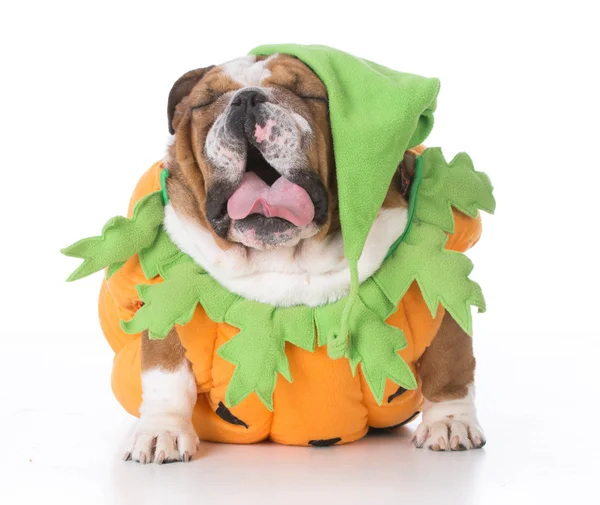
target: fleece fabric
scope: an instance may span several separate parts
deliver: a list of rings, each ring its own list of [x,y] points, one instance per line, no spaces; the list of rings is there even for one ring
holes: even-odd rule
[[[240,337],[239,327],[212,319],[201,304],[195,304],[190,321],[176,327],[195,375],[199,394],[193,417],[194,425],[200,437],[205,440],[235,443],[253,443],[269,438],[280,443],[295,445],[322,445],[351,442],[365,435],[369,427],[383,428],[403,423],[421,409],[423,399],[419,388],[407,390],[388,378],[384,381],[382,402],[373,394],[362,365],[358,366],[354,375],[347,359],[333,360],[328,356],[326,346],[320,344],[318,326],[314,350],[310,344],[313,332],[295,338],[304,342],[277,341],[273,352],[277,353],[282,345],[289,373],[275,375],[271,411],[259,394],[252,393],[233,406],[228,401],[228,389],[238,368],[233,358],[241,356],[249,347],[240,339],[238,350],[222,353]],[[136,285],[158,286],[165,283],[160,274],[148,280],[138,253],[130,258],[109,278],[104,278],[99,301],[100,321],[106,338],[116,353],[112,378],[113,392],[127,411],[138,416],[142,397],[141,393],[140,332],[130,333],[123,330],[120,321],[133,321],[144,304]],[[415,375],[417,362],[439,329],[445,310],[440,302],[432,312],[423,296],[417,281],[411,283],[401,300],[391,310],[384,322],[404,335],[405,347],[396,353]],[[476,243],[481,233],[480,216],[471,217],[455,209],[452,213],[453,234],[441,233],[448,240],[443,246],[445,253],[451,255],[464,251]],[[135,203],[147,195],[160,191],[161,164],[155,164],[141,179],[132,198],[128,215],[132,217]],[[385,279],[394,272],[388,271],[379,279],[381,291],[386,289]],[[271,314],[259,314],[259,324],[269,323]],[[145,258],[147,273],[151,275],[153,262]],[[396,249],[399,254],[405,242],[409,248],[414,247],[404,240]],[[299,328],[305,328],[307,323],[298,320]],[[249,368],[244,374],[253,374]]]
[[[109,276],[123,266],[124,262],[139,251],[142,251],[153,244],[164,219],[164,211],[163,202],[160,194],[153,193],[146,196],[136,205],[131,219],[118,216],[109,220],[103,228],[101,236],[83,239],[60,251],[65,255],[84,259],[83,263],[69,276],[68,281],[78,280],[104,268],[108,267],[107,275]]]
[[[345,255],[350,264],[352,290],[341,318],[339,331],[330,335],[337,343],[337,352],[330,352],[330,357],[337,358],[348,342],[350,317],[353,310],[364,311],[364,304],[358,293],[358,279],[357,262],[361,255],[369,231],[384,200],[394,173],[407,149],[421,144],[429,134],[433,126],[433,114],[439,89],[439,80],[396,71],[330,47],[319,45],[276,44],[259,46],[250,52],[256,55],[271,55],[277,53],[293,55],[310,67],[324,83],[327,89],[337,180],[340,220],[344,242]]]

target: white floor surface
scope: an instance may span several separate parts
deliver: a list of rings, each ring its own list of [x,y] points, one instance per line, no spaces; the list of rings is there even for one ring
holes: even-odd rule
[[[204,443],[199,456],[189,464],[141,465],[119,460],[123,440],[135,422],[113,399],[109,383],[112,353],[98,337],[93,345],[60,347],[50,345],[33,348],[7,343],[0,358],[0,431],[3,456],[0,460],[0,505],[39,503],[129,505],[139,503],[267,504],[272,503],[292,504],[437,503],[449,504],[582,503],[598,503],[596,480],[600,474],[600,440],[596,398],[587,397],[587,378],[595,357],[582,355],[576,367],[564,368],[558,343],[551,342],[556,360],[545,359],[531,368],[534,347],[507,362],[508,352],[496,357],[485,345],[479,360],[478,397],[481,420],[489,440],[485,449],[459,453],[438,453],[415,449],[408,444],[417,422],[385,435],[372,435],[354,444],[325,448],[294,448],[267,443],[250,446],[239,446]],[[507,376],[513,372],[521,376],[521,387]],[[505,386],[500,386],[502,373],[506,375]]]

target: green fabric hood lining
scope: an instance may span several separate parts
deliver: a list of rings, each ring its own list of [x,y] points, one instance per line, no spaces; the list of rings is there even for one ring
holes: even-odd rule
[[[254,391],[268,408],[273,409],[273,394],[278,372],[288,380],[292,379],[284,349],[286,341],[311,352],[316,346],[326,345],[331,358],[346,357],[354,374],[359,364],[377,403],[382,404],[385,384],[388,379],[407,389],[414,389],[417,384],[411,370],[398,353],[407,345],[402,331],[387,324],[385,320],[396,311],[400,301],[412,283],[416,281],[433,318],[442,304],[463,329],[471,335],[472,329],[471,305],[485,311],[485,303],[480,287],[468,277],[473,267],[471,261],[463,254],[445,249],[448,233],[454,233],[452,207],[475,219],[480,209],[493,213],[495,206],[491,183],[485,174],[475,171],[469,157],[461,152],[448,165],[439,148],[429,148],[419,158],[421,183],[412,187],[413,208],[411,224],[399,243],[375,274],[360,285],[356,304],[349,314],[350,341],[335,338],[347,299],[314,308],[305,306],[279,308],[245,299],[228,291],[172,243],[163,226],[164,212],[162,191],[155,191],[136,203],[131,220],[120,217],[111,219],[104,228],[101,236],[82,240],[63,250],[65,255],[83,258],[85,262],[68,278],[73,281],[106,267],[108,278],[119,270],[130,257],[137,253],[146,279],[162,276],[164,282],[136,286],[143,305],[130,321],[121,321],[122,329],[133,334],[148,330],[150,338],[164,339],[173,326],[188,324],[199,303],[212,320],[229,324],[240,329],[239,333],[218,349],[219,356],[235,365],[235,372],[228,386],[225,399],[228,406],[235,406]]]
[[[160,189],[162,201],[163,205],[166,205],[168,203],[169,199],[168,193],[166,185],[166,181],[169,176],[169,170],[167,169],[162,169],[160,173]]]

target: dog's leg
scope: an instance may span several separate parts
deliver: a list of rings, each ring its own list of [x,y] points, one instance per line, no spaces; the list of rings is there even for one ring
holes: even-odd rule
[[[412,442],[418,448],[424,447],[438,451],[457,451],[483,447],[486,441],[484,434],[478,423],[474,399],[474,380],[475,360],[473,353],[471,337],[463,331],[447,311],[441,326],[431,345],[425,352],[420,360],[418,369],[422,384],[422,390],[425,398],[422,421],[416,431]]]
[[[140,418],[127,444],[124,459],[131,459],[144,463],[155,462],[159,464],[169,461],[189,461],[198,448],[198,439],[192,424],[192,412],[197,399],[196,382],[189,363],[185,356],[185,351],[174,328],[164,340],[150,340],[146,332],[142,334],[141,354],[143,399],[140,409]]]

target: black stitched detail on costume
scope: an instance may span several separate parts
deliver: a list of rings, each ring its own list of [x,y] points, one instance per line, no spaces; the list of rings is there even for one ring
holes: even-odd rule
[[[309,444],[315,447],[325,447],[333,445],[341,441],[341,437],[336,437],[338,438],[325,439],[315,440],[311,440],[310,439]]]
[[[222,403],[224,402],[219,402],[217,410],[216,409],[216,414],[225,421],[231,424],[243,426],[247,429],[249,428],[248,424],[232,414],[230,410]]]
[[[388,397],[388,403],[391,403],[392,400],[397,397],[403,394],[407,391],[406,389],[400,386],[397,391]]]

